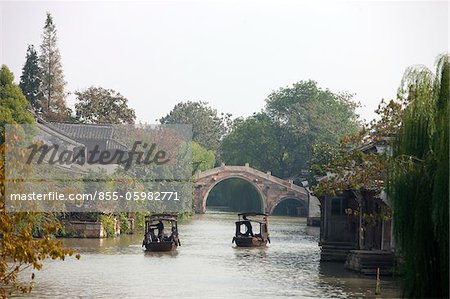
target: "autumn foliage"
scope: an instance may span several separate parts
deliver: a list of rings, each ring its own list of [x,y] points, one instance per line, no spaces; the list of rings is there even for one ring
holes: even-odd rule
[[[24,123],[30,123],[33,119],[26,109],[28,103],[18,86],[13,83],[13,76],[7,67],[3,66],[0,71],[0,113],[2,132],[2,137],[0,141],[0,298],[6,298],[15,291],[30,292],[33,286],[33,281],[35,276],[34,271],[42,269],[44,260],[49,258],[63,260],[68,255],[74,255],[73,251],[63,247],[62,241],[57,240],[53,237],[61,226],[51,214],[27,212],[15,213],[7,213],[5,203],[5,185],[6,181],[5,172],[5,137],[3,129],[5,124]],[[16,136],[8,136],[9,138],[19,138]]]

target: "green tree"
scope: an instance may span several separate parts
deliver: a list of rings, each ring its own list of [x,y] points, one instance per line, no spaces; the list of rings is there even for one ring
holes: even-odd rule
[[[75,92],[77,102],[75,105],[76,116],[79,121],[85,123],[108,124],[133,124],[136,118],[134,109],[128,107],[128,100],[119,93],[111,89],[107,89],[100,87],[91,87],[83,91],[79,91]]]
[[[18,274],[25,269],[41,270],[43,259],[49,258],[56,259],[64,259],[66,255],[72,255],[73,251],[62,247],[62,241],[55,241],[52,237],[60,227],[59,223],[49,214],[25,212],[15,213],[7,213],[5,206],[5,144],[3,139],[4,125],[9,124],[30,124],[34,122],[32,115],[27,110],[29,104],[18,85],[14,84],[14,76],[4,64],[0,70],[0,130],[2,131],[0,143],[0,255],[0,298],[7,298],[15,289],[25,293],[31,291],[33,284],[26,284],[23,278],[18,282]],[[36,226],[40,226],[39,231],[41,238],[35,238]],[[7,136],[12,140],[17,140],[20,136]],[[32,283],[35,276],[33,272],[30,279]],[[13,161],[9,161],[9,168],[14,165]]]
[[[314,81],[301,81],[290,87],[278,89],[267,97],[265,110],[246,119],[235,122],[230,134],[223,140],[223,157],[226,163],[243,163],[248,162],[253,166],[261,170],[271,170],[275,175],[285,178],[299,179],[303,176],[302,170],[309,170],[311,162],[313,145],[324,143],[335,147],[341,138],[348,134],[357,132],[358,124],[355,112],[356,104],[352,102],[352,95],[345,93],[334,94],[330,91],[319,88]]]
[[[222,158],[227,164],[234,165],[243,165],[247,162],[253,167],[263,171],[272,171],[273,175],[284,176],[284,169],[289,166],[289,155],[288,150],[282,139],[281,129],[266,113],[259,113],[245,119],[236,119],[233,124],[230,134],[225,137],[222,144]]]
[[[290,87],[282,88],[270,94],[266,100],[266,113],[286,131],[289,135],[293,135],[309,144],[323,142],[337,145],[341,138],[349,134],[357,132],[358,128],[358,116],[355,112],[357,104],[352,101],[353,95],[345,92],[337,93],[333,93],[329,90],[318,87],[316,82],[310,80],[297,82]]]
[[[357,196],[360,190],[373,190],[379,193],[384,189],[387,178],[387,172],[389,161],[388,157],[393,136],[397,134],[400,127],[406,104],[404,100],[399,99],[386,102],[383,99],[376,111],[378,117],[362,127],[358,133],[345,136],[336,148],[327,144],[316,144],[313,148],[313,155],[311,169],[311,180],[314,184],[317,177],[321,178],[320,183],[313,188],[315,194],[319,196],[326,194],[338,194],[351,189]],[[365,152],[361,149],[374,142],[378,147],[385,147],[384,153]],[[324,178],[327,173],[332,174]]]
[[[65,101],[65,87],[66,83],[64,77],[61,61],[61,56],[57,44],[56,28],[50,13],[47,13],[47,17],[45,22],[44,31],[42,35],[41,54],[39,58],[40,67],[42,76],[41,77],[42,82],[41,86],[42,100],[42,106],[45,117],[50,120],[62,121],[66,119],[70,116],[70,112],[67,107]]]
[[[26,57],[26,61],[22,70],[22,74],[20,78],[20,83],[19,85],[23,93],[34,109],[38,109],[41,107],[40,102],[42,98],[41,89],[40,91],[41,86],[39,60],[37,53],[33,45],[29,45],[27,50]]]
[[[193,132],[193,140],[207,149],[218,153],[222,137],[227,133],[227,126],[230,116],[229,114],[223,114],[219,116],[216,110],[209,107],[206,102],[193,102],[190,101],[178,103],[169,114],[159,120],[161,124],[191,124]]]
[[[196,142],[192,142],[192,157],[193,169],[194,173],[199,170],[202,171],[213,168],[215,163],[215,155],[213,151],[208,150],[197,143]]]
[[[339,147],[330,145],[326,143],[315,143],[312,148],[312,154],[310,172],[310,176],[309,181],[314,182],[316,177],[320,177],[326,175],[327,167],[329,164],[336,160],[339,154]]]
[[[6,124],[24,124],[33,122],[33,117],[27,110],[29,103],[23,94],[19,86],[14,83],[14,77],[12,73],[6,65],[2,65],[0,72],[0,143],[3,143],[3,138],[4,128]]]
[[[399,132],[394,144],[392,162],[388,187],[390,197],[393,203],[395,237],[403,259],[403,283],[404,295],[408,297],[433,298],[449,298],[449,169],[449,107],[450,63],[449,56],[443,56],[439,58],[436,75],[426,68],[409,68],[405,74],[399,94],[408,102]]]

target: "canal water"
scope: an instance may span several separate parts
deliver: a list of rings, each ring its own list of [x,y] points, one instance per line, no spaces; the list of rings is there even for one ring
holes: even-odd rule
[[[343,264],[319,263],[318,228],[306,226],[306,219],[294,217],[271,217],[269,225],[271,242],[266,248],[235,248],[231,243],[235,228],[234,223],[237,217],[234,213],[210,212],[203,215],[195,215],[189,222],[179,224],[179,229],[182,246],[173,253],[145,253],[141,247],[143,237],[139,234],[123,236],[113,239],[65,239],[65,244],[81,254],[81,259],[69,258],[64,261],[47,261],[42,271],[37,272],[35,288],[31,294],[32,298],[273,298],[338,297],[343,298],[368,297],[391,298],[400,296],[397,280],[382,278],[381,285],[381,296],[375,296],[376,281],[374,277],[361,276],[344,270]]]

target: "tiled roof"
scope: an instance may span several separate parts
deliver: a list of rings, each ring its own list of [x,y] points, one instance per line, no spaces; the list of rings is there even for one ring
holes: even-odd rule
[[[53,123],[47,123],[49,126],[57,129],[65,133],[68,137],[79,140],[82,139],[88,139],[105,140],[112,139],[113,133],[113,127],[109,125],[79,124],[61,123],[57,123],[51,122]]]
[[[80,146],[84,147],[84,145],[69,137],[58,130],[54,130],[56,129],[50,127],[45,124],[38,122],[37,121],[37,125],[39,129],[46,133],[56,137],[57,138],[75,146]]]
[[[127,146],[123,144],[116,140],[112,139],[108,139],[106,142],[106,149],[109,150],[114,150],[116,149],[124,151],[128,151],[128,150]]]
[[[129,151],[126,145],[113,138],[114,128],[110,125],[80,124],[61,123],[51,122],[47,122],[40,118],[36,118],[36,121],[40,129],[60,139],[78,146],[85,146],[86,140],[104,141],[107,150],[118,150]]]

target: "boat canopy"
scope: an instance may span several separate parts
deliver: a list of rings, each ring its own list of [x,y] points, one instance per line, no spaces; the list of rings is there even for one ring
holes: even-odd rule
[[[244,224],[248,222],[250,222],[262,224],[267,224],[267,222],[265,221],[253,220],[249,219],[247,220],[242,220],[234,222],[238,225],[243,224]]]
[[[270,216],[266,213],[250,212],[247,212],[243,213],[239,213],[238,215],[239,217],[244,216]]]
[[[145,216],[146,220],[149,221],[156,221],[160,220],[173,221],[177,221],[177,217],[179,217],[175,214],[162,213],[158,214],[154,214]]]
[[[250,222],[254,222],[262,224],[266,224],[267,222],[267,217],[270,216],[266,213],[248,212],[244,213],[238,213],[239,221],[236,222],[236,224],[240,223],[244,223],[250,221]],[[258,216],[263,216],[263,219],[250,219],[246,218],[247,216],[251,217]],[[241,220],[241,218],[242,217],[245,219]]]

